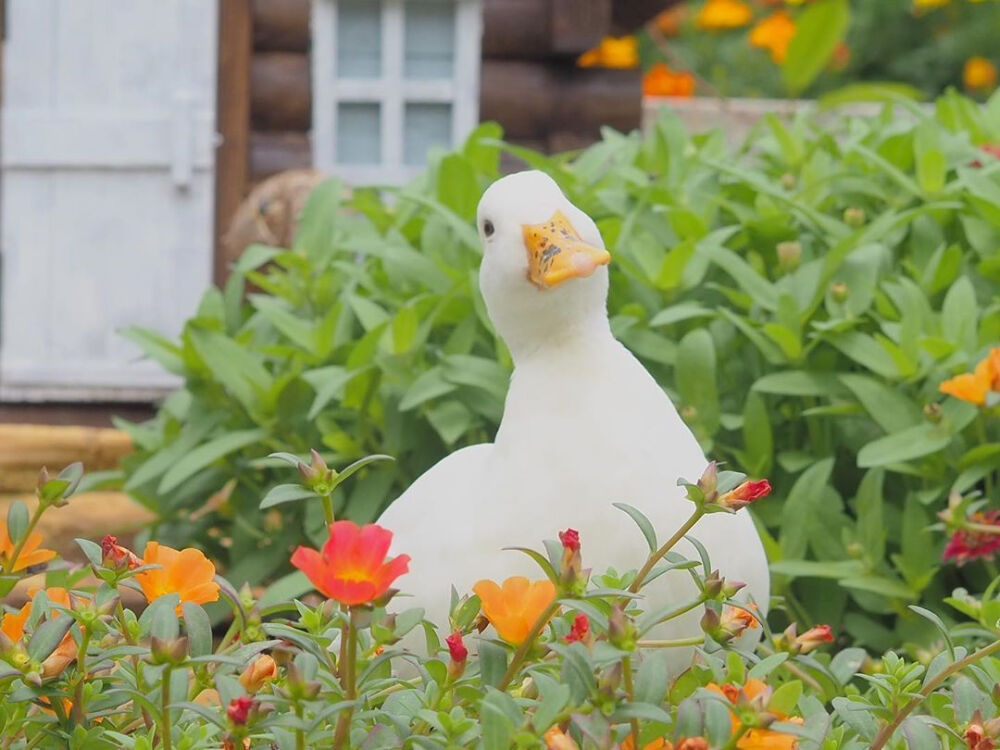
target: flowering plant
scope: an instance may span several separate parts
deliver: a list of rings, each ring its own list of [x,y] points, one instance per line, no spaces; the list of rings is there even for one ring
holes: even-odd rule
[[[333,519],[323,549],[298,548],[291,557],[307,580],[281,581],[265,591],[235,590],[197,549],[174,550],[150,541],[142,558],[116,539],[77,540],[87,563],[74,565],[55,559],[33,529],[47,508],[70,500],[81,471],[77,466],[39,484],[37,510],[29,516],[24,504],[12,505],[4,531],[3,563],[8,591],[42,580],[23,607],[6,611],[0,623],[0,733],[7,748],[307,748],[471,747],[496,750],[512,748],[690,750],[898,747],[992,747],[1000,728],[990,682],[1000,669],[997,617],[1000,600],[956,594],[952,601],[976,626],[948,630],[934,613],[920,612],[940,629],[941,645],[915,662],[890,653],[878,662],[856,647],[828,654],[834,635],[826,624],[801,631],[778,601],[767,618],[739,595],[742,584],[722,578],[705,555],[688,561],[673,548],[685,536],[697,547],[698,520],[707,513],[738,513],[769,494],[771,485],[711,466],[696,482],[681,481],[693,505],[690,519],[664,541],[640,511],[623,505],[649,546],[634,570],[593,573],[584,567],[587,543],[574,529],[561,530],[542,553],[525,550],[540,564],[540,579],[484,580],[454,601],[448,623],[429,623],[421,610],[397,607],[395,586],[406,587],[408,557],[385,557],[393,534],[386,528]],[[692,598],[656,611],[645,604],[644,587],[663,573],[692,577]],[[655,640],[652,629],[693,609],[702,609],[701,633],[675,641]],[[761,638],[754,652],[741,652],[733,646],[748,630]],[[666,655],[687,654],[680,668],[670,669]],[[318,591],[293,600],[289,591]],[[783,632],[772,631],[773,622],[788,623]],[[316,480],[302,463],[303,481]]]

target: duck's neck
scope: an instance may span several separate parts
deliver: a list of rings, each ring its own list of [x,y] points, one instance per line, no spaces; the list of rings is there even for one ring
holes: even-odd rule
[[[569,353],[586,356],[588,352],[600,352],[616,342],[611,332],[608,318],[604,308],[591,313],[577,316],[570,320],[555,320],[543,316],[529,325],[519,327],[503,336],[511,353],[516,369],[535,359],[564,356]]]

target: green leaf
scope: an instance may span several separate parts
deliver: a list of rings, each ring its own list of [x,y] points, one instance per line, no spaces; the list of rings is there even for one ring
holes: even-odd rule
[[[480,640],[478,649],[480,672],[484,685],[495,687],[499,684],[507,668],[507,652],[505,648],[493,642],[486,640]]]
[[[263,439],[267,436],[267,430],[259,429],[242,430],[229,433],[209,441],[197,447],[175,463],[163,476],[158,489],[161,494],[171,492],[194,474],[226,456]]]
[[[802,683],[798,680],[793,680],[782,685],[773,692],[767,706],[767,710],[780,714],[790,714],[795,713],[795,710],[803,691]]]
[[[751,475],[759,477],[767,476],[770,472],[773,464],[774,441],[769,412],[765,401],[755,390],[747,394],[743,415],[743,440],[746,469]]]
[[[438,200],[460,217],[466,220],[471,220],[474,216],[481,192],[476,179],[475,171],[470,161],[458,154],[451,154],[443,159],[439,165],[437,178],[438,192]]]
[[[182,608],[185,628],[185,632],[189,640],[189,652],[192,657],[206,656],[213,653],[213,643],[211,622],[205,610],[199,605],[193,602],[184,602]]]
[[[319,495],[315,492],[302,485],[293,483],[275,485],[267,493],[260,503],[259,509],[264,510],[281,504],[308,499],[318,499]]]
[[[644,655],[636,676],[634,696],[636,701],[658,705],[662,703],[666,696],[670,681],[670,677],[666,664],[666,655],[657,653],[653,651],[647,651]]]
[[[897,388],[888,385],[872,377],[859,374],[844,374],[839,376],[840,381],[859,401],[872,419],[886,432],[891,434],[919,424],[922,420],[920,408],[916,403]]]
[[[399,405],[400,411],[409,411],[428,401],[453,392],[456,388],[455,384],[445,379],[443,369],[439,366],[434,366],[419,375],[404,393]]]
[[[850,16],[848,0],[818,0],[806,8],[796,19],[796,32],[789,45],[786,58],[782,65],[782,76],[786,87],[792,95],[797,95],[805,90],[828,63],[838,43],[843,37],[848,27]]]
[[[759,378],[754,382],[752,388],[759,393],[766,393],[780,395],[825,397],[831,397],[840,395],[844,393],[843,387],[834,373],[791,370],[787,371],[770,373]]]
[[[22,502],[17,500],[10,504],[7,514],[7,534],[12,545],[16,545],[23,540],[27,532],[30,519],[29,512],[26,505]]]
[[[716,359],[715,346],[709,331],[702,329],[697,329],[687,333],[678,346],[676,370],[676,378],[677,388],[684,405],[692,407],[696,410],[696,420],[710,437],[718,430],[720,414],[716,378]]]
[[[914,600],[918,598],[917,593],[900,581],[873,575],[861,576],[842,579],[840,583],[845,588],[855,589],[891,598],[898,598],[908,600]]]
[[[891,465],[908,461],[938,452],[947,446],[954,439],[941,424],[924,423],[878,439],[863,446],[858,453],[857,462],[859,467],[866,468]]]
[[[882,561],[885,551],[886,535],[883,518],[883,493],[884,471],[880,469],[870,469],[864,476],[859,486],[855,500],[855,508],[857,519],[858,540],[867,560],[874,566]]]
[[[651,552],[653,552],[658,548],[658,544],[655,530],[650,520],[638,509],[626,503],[620,502],[616,502],[611,504],[629,515],[636,524],[641,532]]]
[[[914,145],[917,177],[917,181],[924,193],[931,195],[939,192],[944,188],[946,177],[947,165],[945,157],[940,145],[939,126],[931,121],[926,121],[919,124],[915,130]]]
[[[764,680],[772,672],[789,658],[788,652],[778,652],[764,658],[750,669],[747,676],[752,679]]]
[[[165,337],[153,331],[134,326],[130,326],[123,329],[118,329],[118,334],[138,346],[146,356],[155,361],[167,371],[176,375],[185,375],[185,367],[182,355],[182,349],[176,344]]]
[[[307,419],[314,420],[335,397],[342,396],[345,386],[360,375],[370,370],[366,367],[349,370],[340,366],[334,365],[303,372],[303,378],[312,385],[316,392],[316,396],[307,413]]]
[[[75,623],[73,618],[65,615],[57,616],[51,616],[36,628],[27,645],[28,655],[35,661],[42,662],[52,654]]]
[[[247,410],[252,411],[257,405],[258,393],[265,392],[271,387],[273,380],[258,357],[232,339],[218,332],[193,329],[186,334],[196,352],[219,383],[237,399]]]
[[[815,463],[801,475],[792,487],[784,506],[780,540],[782,556],[786,558],[804,558],[812,525],[818,522],[820,502],[833,468],[833,459],[825,459]]]

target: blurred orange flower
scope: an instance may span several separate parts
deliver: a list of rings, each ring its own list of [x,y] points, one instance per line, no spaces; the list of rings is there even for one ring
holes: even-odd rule
[[[657,738],[643,746],[643,750],[673,750],[673,743],[663,738]],[[622,742],[620,746],[620,750],[636,750],[636,745],[633,737],[630,733]]]
[[[278,675],[276,661],[269,655],[265,654],[256,658],[240,675],[239,682],[248,693],[253,694],[260,690],[265,683],[275,680]]]
[[[60,674],[77,656],[77,646],[71,634],[67,633],[57,647],[42,663],[43,677],[50,677]],[[25,636],[25,627],[32,610],[32,603],[30,599],[19,611],[4,614],[0,623],[0,630],[6,637],[15,642],[20,641]],[[69,593],[65,588],[51,587],[45,589],[45,594],[50,602],[69,608],[71,604]],[[34,589],[27,592],[32,599],[39,589]],[[51,616],[56,617],[62,616],[60,612],[54,610]]]
[[[179,550],[154,542],[149,542],[145,549],[142,560],[142,565],[157,565],[161,567],[140,572],[135,577],[148,601],[151,602],[165,595],[177,593],[180,598],[178,612],[183,601],[201,604],[217,601],[219,597],[219,585],[213,580],[216,573],[215,565],[199,550],[192,548]]]
[[[599,46],[584,53],[578,60],[578,67],[598,67],[620,69],[629,69],[639,67],[638,40],[633,36],[625,36],[623,37],[604,37]]]
[[[749,40],[753,46],[767,50],[775,63],[780,65],[785,61],[789,45],[796,32],[796,26],[794,21],[786,11],[779,10],[756,24],[750,32]]]
[[[653,19],[652,24],[655,29],[660,32],[663,36],[670,37],[676,36],[680,31],[683,22],[688,10],[686,5],[682,3],[662,11]]]
[[[579,746],[572,737],[565,733],[557,726],[553,726],[545,733],[544,738],[545,746],[546,750],[579,750]]]
[[[695,79],[692,73],[686,71],[676,72],[663,63],[655,63],[645,74],[643,80],[643,95],[648,96],[659,96],[690,97],[694,95],[695,89]]]
[[[972,373],[965,373],[946,380],[939,385],[940,392],[968,402],[981,406],[985,405],[986,397],[990,391],[1000,391],[1000,347],[994,347],[985,359],[979,362]]]
[[[998,70],[994,63],[983,57],[976,56],[968,59],[964,65],[963,74],[963,83],[966,89],[976,91],[988,92],[996,88],[998,80]]]
[[[738,740],[736,746],[740,750],[794,750],[797,745],[797,737],[788,734],[766,729],[751,729]],[[736,704],[741,690],[750,701],[762,694],[770,692],[771,688],[761,680],[750,679],[742,687],[728,684],[720,685],[713,683],[707,684],[706,689],[724,697],[731,703]],[[802,719],[771,711],[782,721],[793,723],[801,723]],[[740,728],[741,724],[735,712],[731,712],[731,724],[734,735]]]
[[[949,4],[950,0],[913,0],[914,10],[918,12],[930,10],[947,5]]]
[[[342,520],[330,525],[329,538],[321,551],[299,546],[291,557],[292,564],[304,573],[318,590],[327,597],[349,606],[371,603],[386,594],[394,581],[408,571],[410,557],[404,554],[387,560],[386,556],[392,540],[392,532],[377,524],[368,524],[362,527],[350,521]]]
[[[15,561],[11,565],[10,561],[15,551],[16,545],[10,537],[6,520],[0,520],[0,561],[5,569],[9,568],[11,572],[17,572],[27,568],[47,562],[56,556],[56,552],[52,550],[41,548],[42,536],[39,532],[33,532],[28,535]]]
[[[753,12],[749,5],[741,0],[708,0],[699,11],[695,21],[697,27],[708,31],[722,31],[747,26],[753,19]]]
[[[502,638],[515,645],[522,643],[527,637],[538,619],[556,598],[556,590],[554,584],[548,579],[531,582],[526,577],[514,576],[505,580],[501,586],[490,580],[480,580],[473,586],[473,590],[481,599],[483,612]]]

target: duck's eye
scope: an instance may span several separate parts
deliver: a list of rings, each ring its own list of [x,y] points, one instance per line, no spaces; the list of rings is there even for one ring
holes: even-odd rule
[[[493,223],[489,220],[486,220],[483,225],[483,230],[485,237],[489,238],[494,234],[495,230]]]

